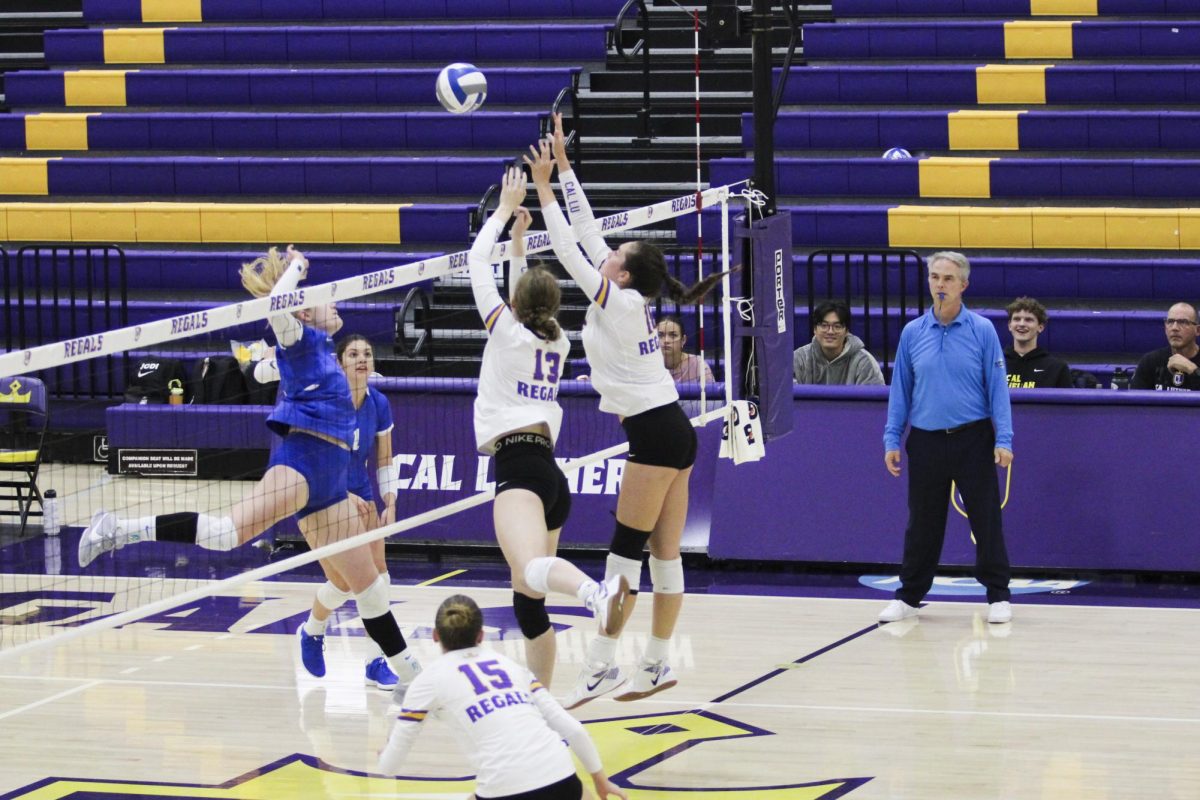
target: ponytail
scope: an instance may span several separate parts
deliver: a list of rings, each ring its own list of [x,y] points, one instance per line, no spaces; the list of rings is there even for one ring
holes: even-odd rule
[[[630,287],[635,289],[647,299],[655,299],[661,295],[665,286],[668,297],[679,304],[693,304],[703,299],[724,276],[733,270],[709,276],[689,287],[668,273],[664,254],[658,246],[648,242],[637,242],[626,254],[623,268],[631,274]]]
[[[520,277],[513,292],[513,307],[514,315],[521,324],[541,338],[548,341],[558,341],[562,332],[556,318],[561,302],[561,290],[557,281],[548,271],[540,267],[532,267]]]
[[[261,298],[270,295],[275,285],[285,272],[288,266],[285,257],[279,254],[277,248],[271,246],[266,255],[257,258],[251,262],[243,264],[240,270],[240,276],[243,287],[254,297]]]
[[[483,626],[482,613],[475,601],[468,596],[459,594],[449,597],[439,606],[435,618],[435,627],[440,642],[444,650],[448,651],[466,649],[477,645]]]

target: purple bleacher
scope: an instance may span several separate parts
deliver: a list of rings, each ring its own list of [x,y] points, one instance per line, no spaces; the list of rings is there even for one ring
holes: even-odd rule
[[[319,195],[408,195],[481,194],[501,174],[505,160],[497,158],[256,158],[192,157],[57,158],[48,162],[48,183],[50,195],[217,196],[257,195],[285,193],[298,196]]]
[[[537,3],[515,2],[508,0],[427,0],[418,4],[407,0],[269,0],[201,0],[201,18],[206,22],[257,20],[282,21],[324,20],[372,20],[461,19],[491,18],[495,19],[587,17],[600,18],[614,17],[623,4],[622,0],[541,0]],[[83,19],[95,22],[142,21],[141,0],[83,0]]]
[[[433,89],[438,69],[318,70],[232,69],[228,70],[175,70],[131,71],[126,74],[126,99],[129,106],[223,105],[227,106],[264,105],[436,105]],[[580,67],[489,68],[488,103],[538,104],[551,102],[562,88],[571,84]],[[65,105],[62,71],[36,72],[10,72],[6,77],[7,101],[14,106]]]
[[[919,16],[951,16],[960,14],[971,17],[1027,17],[1031,15],[1030,0],[833,0],[832,9],[834,17]],[[1102,16],[1127,15],[1183,14],[1200,14],[1200,0],[1098,0],[1098,14]]]
[[[0,114],[0,150],[11,151],[24,150],[26,141],[24,115]]]
[[[606,54],[606,25],[525,25],[484,25],[243,28],[167,28],[163,35],[164,57],[167,64],[246,63],[376,62],[437,61],[449,52],[462,61],[535,61],[545,59],[602,61]],[[64,29],[48,31],[45,36],[45,52],[48,63],[105,63],[104,31],[97,29]]]

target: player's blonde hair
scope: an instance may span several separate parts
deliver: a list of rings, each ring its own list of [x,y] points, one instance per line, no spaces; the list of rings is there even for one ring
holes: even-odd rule
[[[562,332],[556,318],[561,302],[561,292],[558,282],[549,271],[540,267],[532,267],[518,279],[513,295],[513,307],[514,315],[518,321],[539,336],[549,341],[557,341]]]
[[[449,597],[439,606],[435,619],[435,626],[440,643],[446,651],[463,649],[473,647],[477,644],[483,625],[482,613],[475,601],[466,595],[457,594]]]
[[[270,295],[275,285],[285,272],[288,266],[287,258],[280,254],[276,247],[271,247],[266,254],[242,265],[240,271],[241,284],[253,297],[260,298]]]

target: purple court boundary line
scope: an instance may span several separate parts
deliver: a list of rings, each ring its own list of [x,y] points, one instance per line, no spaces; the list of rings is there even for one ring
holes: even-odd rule
[[[880,623],[874,623],[868,626],[795,660],[790,663],[797,665],[805,663],[880,628]],[[716,704],[727,700],[787,671],[786,669],[777,668],[708,702]]]

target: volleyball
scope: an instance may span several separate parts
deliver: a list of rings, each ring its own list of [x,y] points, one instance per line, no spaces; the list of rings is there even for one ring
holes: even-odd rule
[[[442,69],[436,81],[436,92],[438,100],[447,111],[456,114],[468,113],[482,106],[486,98],[487,88],[486,76],[473,65],[466,63],[453,63]]]
[[[903,148],[897,147],[892,147],[883,153],[882,158],[886,160],[894,160],[911,159],[912,157],[909,151]]]

